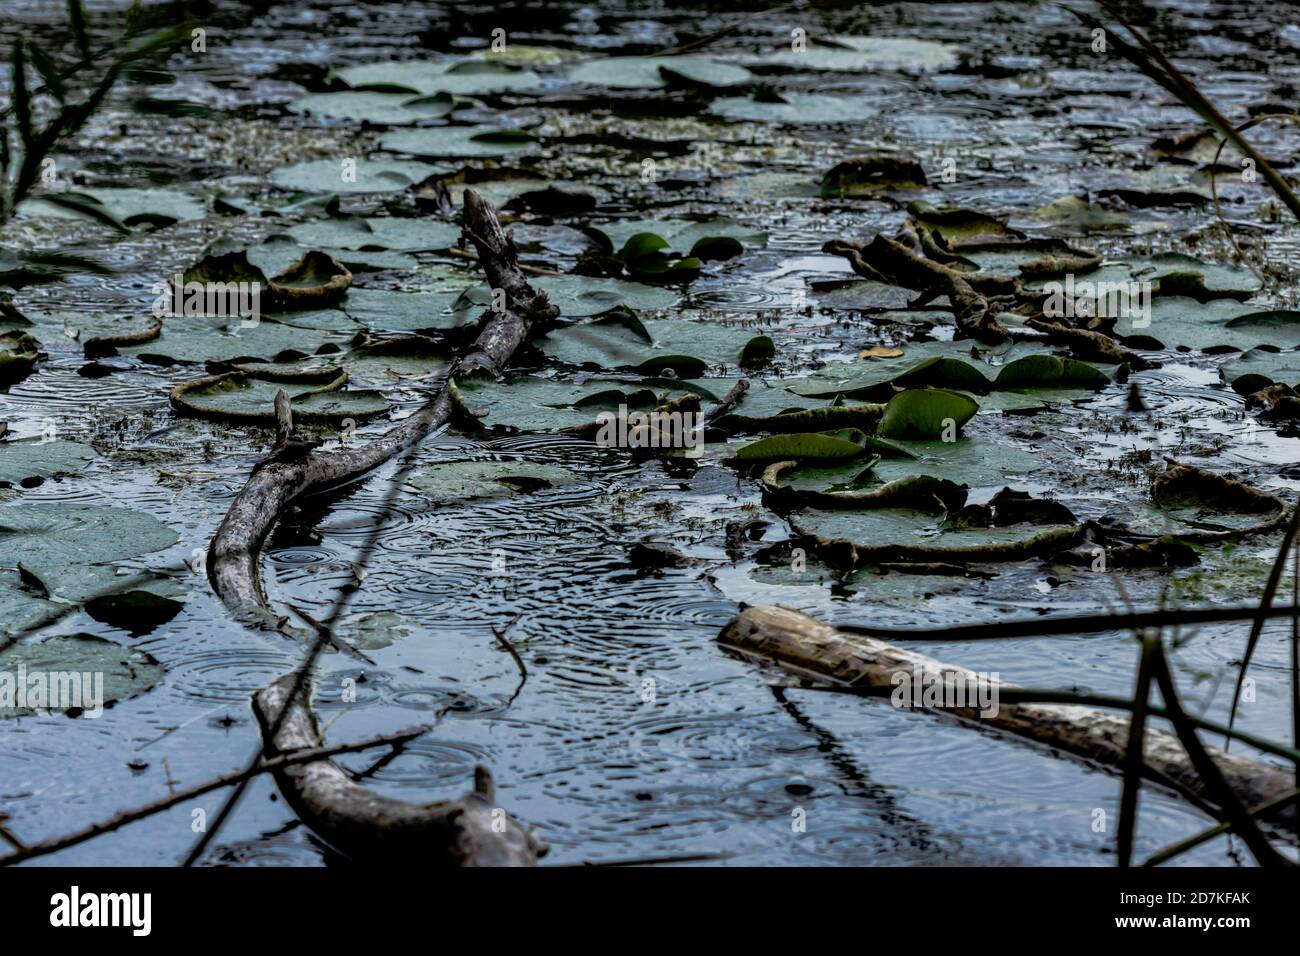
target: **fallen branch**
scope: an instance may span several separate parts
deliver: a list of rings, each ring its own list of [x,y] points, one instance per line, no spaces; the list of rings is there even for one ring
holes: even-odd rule
[[[721,631],[718,642],[743,654],[778,665],[797,674],[844,687],[895,689],[904,674],[907,681],[937,681],[940,686],[964,683],[974,689],[981,681],[1013,691],[1017,688],[870,637],[842,632],[802,613],[782,608],[748,608]],[[998,703],[991,715],[981,716],[978,706],[946,708],[942,711],[989,728],[998,729],[1109,767],[1123,767],[1130,719],[1083,706],[1033,703]],[[1252,808],[1288,794],[1295,787],[1292,774],[1278,767],[1235,755],[1208,751],[1235,796]],[[1215,798],[1174,734],[1148,729],[1144,757],[1145,769],[1154,779],[1171,782],[1212,804]]]
[[[348,773],[327,759],[281,767],[273,771],[278,786],[296,815],[324,840],[354,860],[367,862],[418,861],[421,865],[486,866],[531,866],[546,849],[530,832],[494,804],[494,789],[490,773],[483,767],[475,768],[475,790],[458,799],[418,805],[382,796],[355,782]],[[268,758],[320,747],[319,729],[306,700],[307,689],[292,697],[295,674],[290,674],[257,693],[253,699],[255,713],[262,729]]]
[[[445,383],[421,410],[365,446],[327,453],[313,451],[287,459],[274,453],[257,465],[228,511],[209,547],[208,573],[216,594],[238,619],[251,626],[279,628],[284,620],[269,609],[261,586],[258,562],[260,547],[281,513],[297,498],[354,480],[426,437],[432,431],[463,413],[455,386],[455,377],[475,372],[497,375],[536,323],[553,319],[559,311],[529,286],[519,268],[514,244],[502,231],[492,206],[471,189],[465,191],[464,233],[475,244],[492,288],[506,291],[506,305],[502,311],[491,313],[471,352],[454,365]]]

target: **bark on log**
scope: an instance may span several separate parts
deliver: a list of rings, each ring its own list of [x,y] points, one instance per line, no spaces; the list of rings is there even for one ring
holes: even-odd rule
[[[720,632],[718,642],[747,656],[777,664],[795,674],[847,687],[899,687],[894,675],[905,674],[910,682],[919,673],[924,681],[973,682],[979,679],[975,672],[942,663],[924,655],[865,636],[846,633],[799,612],[783,608],[747,608]],[[1130,723],[1129,718],[1078,705],[1002,703],[991,716],[981,716],[976,707],[945,708],[941,711],[1111,767],[1123,767]],[[1229,785],[1247,808],[1256,807],[1291,791],[1295,785],[1294,772],[1250,759],[1207,748]],[[1214,802],[1176,735],[1149,728],[1146,733],[1145,765],[1158,781],[1161,775],[1208,802]],[[998,681],[999,686],[1010,688],[1016,686]]]
[[[475,789],[459,799],[425,804],[408,803],[379,795],[357,783],[330,758],[279,768],[272,773],[283,796],[298,817],[325,841],[355,861],[368,863],[403,862],[437,866],[532,866],[547,849],[528,830],[495,804],[492,777],[484,767],[475,768]],[[292,673],[254,695],[254,709],[262,731],[266,756],[271,758],[321,746],[320,732],[304,693],[290,700],[295,677]],[[289,707],[273,740],[269,735],[283,708]]]
[[[501,312],[491,313],[471,352],[452,367],[445,384],[420,411],[366,446],[328,453],[317,452],[286,460],[274,452],[258,465],[228,511],[208,550],[208,573],[216,594],[239,620],[253,626],[278,628],[283,620],[268,609],[257,566],[261,545],[281,513],[299,496],[345,483],[366,473],[421,440],[439,426],[452,421],[461,410],[453,380],[466,373],[498,374],[537,323],[553,319],[559,311],[530,287],[518,267],[514,242],[502,231],[492,206],[468,188],[464,198],[464,233],[476,246],[492,288],[505,290],[505,307]]]

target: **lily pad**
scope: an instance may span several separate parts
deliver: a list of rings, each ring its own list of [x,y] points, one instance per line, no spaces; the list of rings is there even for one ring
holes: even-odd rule
[[[611,57],[578,64],[568,71],[567,78],[571,82],[616,89],[652,89],[671,85],[680,86],[701,86],[721,88],[745,84],[754,81],[753,75],[743,67],[698,56],[667,56],[663,57]]]
[[[1300,385],[1300,351],[1282,351],[1256,347],[1222,364],[1220,371],[1224,378],[1238,394],[1248,395],[1275,383],[1296,387]]]
[[[163,665],[150,654],[137,648],[129,648],[89,634],[53,636],[37,643],[16,644],[0,651],[0,718],[45,709],[62,711],[73,705],[88,711],[140,696],[161,681],[165,674]],[[29,687],[22,698],[28,705],[20,708],[14,676],[21,666],[29,677],[46,674],[46,678]],[[72,674],[78,674],[79,700],[64,700],[63,694],[72,692],[70,683],[57,691],[48,685],[62,675],[68,680]],[[49,691],[38,700],[34,694],[34,686],[45,686]]]
[[[31,504],[20,503],[0,506],[0,566],[14,567],[21,563],[48,565],[94,564],[131,558],[170,547],[179,539],[177,533],[151,515],[125,508],[64,504]]]
[[[944,389],[927,388],[906,390],[892,397],[886,405],[877,433],[884,438],[905,438],[918,439],[955,438],[964,424],[980,409],[978,403],[965,395]]]
[[[441,502],[510,495],[572,483],[579,478],[573,473],[561,467],[525,462],[475,461],[439,462],[421,469],[406,482],[428,499]]]
[[[448,126],[399,131],[384,135],[380,140],[381,147],[389,151],[427,157],[469,158],[496,157],[525,152],[538,146],[537,139],[523,130],[508,129],[504,130],[485,129],[478,127],[452,127]]]
[[[572,365],[605,368],[638,368],[648,374],[662,374],[665,368],[671,368],[679,377],[690,378],[702,373],[705,363],[737,365],[752,335],[745,330],[683,320],[640,320],[629,313],[615,313],[609,316],[554,330],[538,342],[542,351],[553,358]]]
[[[804,124],[828,125],[861,122],[876,115],[878,110],[862,99],[818,94],[784,93],[778,98],[761,98],[735,97],[717,99],[711,105],[711,112],[728,119],[789,125]]]
[[[384,250],[403,252],[415,252],[446,249],[456,244],[461,232],[459,227],[451,223],[433,220],[381,217],[333,218],[304,223],[291,227],[287,232],[300,245],[317,248],[334,247],[345,249]]]
[[[341,307],[354,319],[372,331],[405,332],[452,329],[475,321],[482,310],[459,293],[443,292],[411,292],[365,289],[351,289]]]
[[[958,64],[958,48],[952,45],[917,39],[844,35],[835,35],[808,42],[802,50],[785,49],[775,54],[765,55],[764,61],[804,70],[855,72],[894,70],[910,72],[930,72],[950,69]]]
[[[281,389],[290,395],[295,420],[307,423],[339,423],[348,418],[360,420],[387,412],[389,405],[380,392],[368,390],[345,390],[346,375],[341,373],[332,380],[321,384],[264,379],[242,372],[232,372],[180,384],[172,389],[171,402],[177,410],[191,415],[225,421],[269,425],[275,422],[275,397]]]
[[[81,202],[58,204],[42,197],[31,200],[21,207],[24,214],[55,218],[80,218],[103,222],[109,220],[126,227],[145,225],[157,227],[171,225],[177,222],[201,219],[206,215],[205,203],[186,193],[162,188],[118,188],[100,187],[80,190],[74,194]]]
[[[442,93],[470,96],[509,91],[523,91],[538,87],[542,79],[534,72],[517,68],[500,61],[477,59],[391,61],[353,66],[338,71],[335,75],[352,88],[384,92],[402,92],[427,95]]]
[[[32,478],[45,478],[60,474],[78,473],[84,465],[96,456],[93,448],[77,442],[54,440],[28,439],[0,444],[0,484],[18,484]]]
[[[383,125],[404,125],[424,120],[440,118],[451,112],[456,102],[450,95],[418,96],[402,93],[387,93],[349,90],[338,92],[309,94],[290,103],[288,108],[294,112],[330,118],[360,121]]]
[[[663,248],[680,254],[705,258],[724,258],[728,256],[711,255],[719,240],[730,239],[743,246],[756,247],[767,243],[767,233],[754,230],[725,217],[715,217],[706,221],[666,220],[624,220],[592,226],[591,230],[604,236],[612,249],[619,249],[639,234],[650,234],[661,238],[666,244]]]
[[[825,433],[795,433],[773,435],[741,447],[735,454],[735,460],[742,462],[764,462],[790,460],[813,460],[817,461],[860,458],[868,453],[869,449],[858,443],[847,438]]]
[[[399,160],[386,158],[370,159],[355,157],[346,157],[338,159],[324,159],[300,163],[275,170],[270,177],[280,188],[321,193],[343,193],[350,194],[396,192],[404,190],[435,174],[448,174],[452,171],[412,160]]]
[[[254,327],[241,327],[239,321],[218,317],[173,317],[164,321],[162,335],[156,340],[138,345],[118,347],[120,352],[163,364],[178,362],[203,363],[207,362],[262,361],[289,361],[331,351],[337,352],[344,339],[324,331],[297,327],[263,318]]]

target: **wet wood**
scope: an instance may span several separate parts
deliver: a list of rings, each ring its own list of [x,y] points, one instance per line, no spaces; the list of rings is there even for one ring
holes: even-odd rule
[[[841,686],[897,688],[903,674],[912,681],[919,673],[924,681],[971,684],[981,677],[974,672],[864,635],[846,633],[799,612],[779,607],[747,608],[720,632],[718,642],[744,655],[778,665],[792,673]],[[942,712],[1109,767],[1123,766],[1130,722],[1128,717],[1074,704],[999,703],[995,713],[983,716],[973,707],[944,708]],[[1256,807],[1289,792],[1295,786],[1294,773],[1253,759],[1207,748],[1231,788],[1246,807]],[[1170,782],[1211,803],[1210,793],[1175,735],[1148,728],[1144,758],[1149,774],[1159,782]],[[999,687],[1011,688],[1015,685],[997,681]]]
[[[494,784],[486,768],[476,767],[473,791],[455,800],[421,804],[408,803],[377,794],[353,780],[349,774],[328,758],[274,769],[273,776],[286,801],[302,821],[331,846],[356,861],[369,863],[404,862],[426,866],[503,867],[532,866],[545,851],[544,845],[495,803]],[[275,758],[322,746],[319,729],[304,693],[290,699],[295,677],[292,673],[254,695],[254,710],[262,731],[266,757]],[[283,709],[288,708],[273,738],[269,735]]]
[[[444,384],[421,410],[367,445],[327,453],[315,452],[286,459],[275,452],[259,463],[230,507],[208,550],[208,573],[216,594],[240,621],[251,626],[278,628],[286,622],[269,609],[261,584],[258,563],[262,543],[282,513],[296,498],[353,481],[420,441],[442,425],[471,420],[460,403],[454,380],[469,373],[497,375],[536,325],[553,319],[559,312],[542,294],[533,290],[519,268],[514,243],[502,230],[493,207],[469,188],[464,196],[464,233],[476,247],[492,288],[504,292],[501,311],[489,313],[471,352],[456,363]]]

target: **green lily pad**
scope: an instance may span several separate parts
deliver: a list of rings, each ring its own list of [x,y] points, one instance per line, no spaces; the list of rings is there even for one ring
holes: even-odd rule
[[[647,374],[662,374],[665,368],[671,368],[680,377],[696,377],[705,363],[738,365],[742,352],[753,336],[744,330],[685,320],[640,320],[629,313],[616,313],[609,316],[553,330],[538,342],[543,352],[556,360],[579,366],[639,368]],[[691,360],[664,363],[666,357]]]
[[[742,246],[755,247],[765,244],[767,240],[766,233],[754,230],[725,217],[715,217],[705,221],[667,220],[623,220],[591,226],[592,230],[605,236],[612,250],[622,248],[638,234],[649,234],[659,237],[666,244],[659,249],[670,250],[682,255],[696,256],[702,258],[721,258],[709,255],[720,239],[734,240]]]
[[[579,479],[575,474],[561,467],[524,462],[473,461],[439,462],[422,468],[408,479],[407,483],[428,499],[440,502],[509,495],[571,483]]]
[[[0,566],[14,567],[19,564],[54,565],[94,564],[131,558],[170,547],[179,539],[177,533],[151,515],[124,508],[63,504],[31,504],[20,503],[0,506]]]
[[[442,93],[467,96],[481,95],[506,91],[523,91],[536,88],[542,79],[534,72],[517,68],[501,61],[477,59],[431,61],[417,60],[380,62],[347,67],[334,74],[353,89],[366,89],[381,92],[402,92],[427,95]]]
[[[341,306],[354,319],[373,331],[400,332],[414,332],[426,330],[446,330],[459,327],[476,320],[481,311],[474,303],[462,300],[461,293],[441,292],[410,292],[364,289],[351,289]]]
[[[962,427],[979,409],[979,404],[966,395],[944,389],[926,388],[904,391],[892,397],[886,405],[878,430],[879,435],[886,438],[908,438],[925,440],[946,437],[956,437]]]
[[[324,331],[302,328],[263,318],[254,326],[241,329],[239,321],[216,317],[172,317],[164,320],[162,334],[158,339],[138,345],[119,347],[119,352],[158,362],[232,362],[240,360],[267,361],[285,361],[338,351],[345,338]]]
[[[465,158],[496,157],[526,152],[538,146],[537,139],[523,130],[508,129],[504,130],[484,129],[480,127],[432,127],[392,132],[381,137],[380,146],[386,150],[420,156],[438,158]]]
[[[29,439],[0,444],[0,484],[17,484],[31,478],[45,478],[60,474],[78,473],[85,464],[95,458],[95,451],[90,447],[81,443],[59,440],[46,441],[39,439]]]
[[[878,110],[863,99],[817,94],[783,93],[778,101],[743,97],[721,98],[711,104],[711,112],[728,119],[781,124],[820,124],[825,125],[861,122],[875,116]]]
[[[455,99],[449,95],[418,96],[402,93],[387,93],[349,90],[338,92],[309,94],[290,103],[288,107],[291,111],[329,118],[353,120],[385,125],[404,125],[425,120],[440,118],[451,112],[455,105]]]
[[[205,203],[186,193],[162,188],[118,188],[100,187],[79,190],[74,195],[82,200],[80,205],[60,205],[39,197],[22,205],[23,214],[53,218],[80,218],[104,222],[105,217],[126,227],[142,225],[165,226],[178,222],[202,219],[206,214]]]
[[[340,384],[344,376],[324,384],[261,379],[249,374],[236,372],[202,379],[191,385],[181,385],[172,390],[172,403],[178,410],[203,417],[269,425],[275,422],[275,397],[281,389],[289,394],[295,419],[305,423],[338,423],[350,418],[360,420],[382,414],[388,410],[389,404],[380,392],[369,390],[344,390]]]
[[[778,53],[765,55],[763,60],[802,70],[853,72],[892,70],[912,72],[930,72],[950,69],[958,64],[958,48],[952,45],[917,39],[843,35],[835,35],[808,42],[804,49],[796,51],[787,47]]]
[[[0,651],[0,717],[10,717],[40,709],[63,711],[71,705],[93,713],[100,707],[127,700],[142,695],[161,681],[166,671],[157,659],[143,650],[129,648],[89,634],[52,636],[40,642],[13,645]],[[46,676],[36,686],[47,686],[58,675],[79,675],[79,682],[89,679],[75,695],[71,684],[56,690],[50,687],[48,694],[59,697],[58,702],[45,695],[38,703],[30,683],[25,695],[26,707],[17,707],[20,700],[14,685],[19,667],[23,668],[30,682],[34,675]],[[63,699],[64,694],[75,696],[74,700]]]
[[[318,248],[333,247],[345,249],[384,250],[403,252],[415,252],[446,249],[456,244],[460,236],[461,229],[455,224],[434,220],[383,217],[359,218],[334,218],[304,223],[291,227],[287,232],[300,245]]]
[[[434,174],[448,174],[452,171],[411,160],[399,160],[386,158],[370,159],[355,157],[345,157],[338,159],[324,159],[300,163],[275,170],[271,176],[272,182],[284,189],[323,193],[343,193],[350,194],[394,192],[404,190]]]
[[[1221,375],[1238,394],[1249,395],[1271,384],[1280,383],[1294,388],[1300,384],[1300,351],[1279,351],[1258,347],[1249,350],[1223,364],[1220,368]]]
[[[735,454],[735,460],[742,462],[764,462],[788,460],[829,460],[859,458],[868,453],[869,449],[858,443],[836,435],[821,433],[795,433],[773,435],[743,446]]]
[[[606,88],[625,89],[653,89],[671,85],[682,86],[686,85],[722,88],[745,84],[754,81],[753,75],[745,68],[699,56],[668,56],[664,57],[612,57],[585,62],[572,67],[567,74],[568,81]]]

